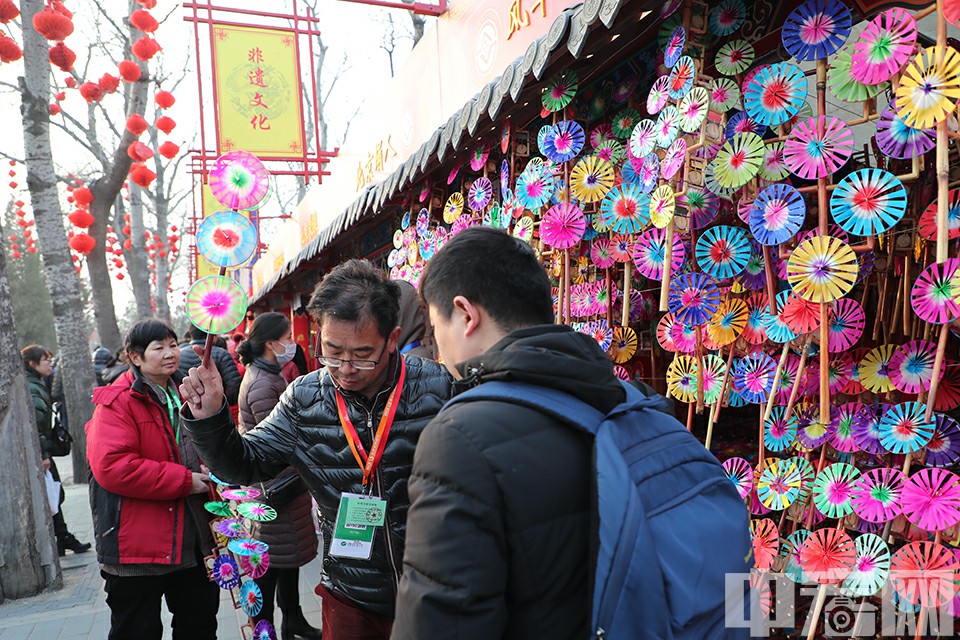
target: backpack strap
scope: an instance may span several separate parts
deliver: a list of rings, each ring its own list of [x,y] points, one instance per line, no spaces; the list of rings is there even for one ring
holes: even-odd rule
[[[570,394],[548,387],[522,382],[488,381],[456,396],[445,405],[444,409],[459,403],[480,400],[508,402],[537,410],[561,422],[574,425],[586,432],[595,436],[599,426],[607,416],[601,411]],[[646,400],[645,396],[633,386],[621,381],[627,396],[626,401],[614,409],[610,416],[635,409]]]

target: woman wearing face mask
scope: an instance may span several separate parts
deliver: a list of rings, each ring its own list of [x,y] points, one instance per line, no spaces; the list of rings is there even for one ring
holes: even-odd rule
[[[304,617],[299,600],[299,568],[317,557],[318,542],[311,512],[311,498],[306,486],[293,468],[288,468],[275,478],[256,488],[263,492],[262,500],[271,504],[279,514],[274,521],[258,523],[254,536],[269,545],[270,565],[266,573],[256,581],[263,594],[263,607],[255,621],[266,620],[274,624],[274,593],[282,614],[281,637],[285,640],[296,638],[321,639],[321,630],[312,627]],[[237,347],[237,352],[246,369],[239,393],[239,432],[244,433],[255,428],[258,423],[270,414],[288,384],[280,374],[283,365],[292,360],[298,345],[293,341],[290,320],[280,313],[263,313],[255,319],[247,339]]]

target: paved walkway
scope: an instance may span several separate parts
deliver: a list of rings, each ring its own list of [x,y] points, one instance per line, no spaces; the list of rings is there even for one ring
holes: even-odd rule
[[[0,606],[0,640],[105,640],[108,634],[110,613],[105,601],[105,595],[95,552],[76,555],[68,551],[66,556],[60,559],[63,577],[63,586],[61,590],[19,600],[8,600]],[[86,485],[65,484],[64,515],[69,528],[81,541],[93,543],[93,530]],[[321,562],[319,557],[300,571],[301,604],[307,619],[315,626],[320,626],[320,601],[313,592],[313,588],[319,581]],[[218,640],[238,640],[243,639],[239,627],[249,619],[240,611],[234,609],[228,592],[223,591],[218,619]],[[56,458],[61,475],[68,483],[72,477],[72,465],[69,457]],[[162,607],[166,640],[171,638],[169,613]],[[278,630],[282,617],[278,610],[276,620]]]

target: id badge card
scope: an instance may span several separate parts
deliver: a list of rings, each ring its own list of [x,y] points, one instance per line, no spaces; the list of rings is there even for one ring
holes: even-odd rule
[[[386,501],[377,497],[351,493],[342,493],[329,553],[331,556],[369,560],[372,553],[373,539],[377,527],[383,526],[385,518]]]

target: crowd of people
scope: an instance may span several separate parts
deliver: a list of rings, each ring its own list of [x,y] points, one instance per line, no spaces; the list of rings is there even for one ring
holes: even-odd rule
[[[111,614],[110,639],[161,638],[160,602],[164,599],[173,615],[174,638],[215,638],[219,593],[203,564],[213,545],[205,504],[211,472],[224,482],[256,487],[279,514],[277,520],[258,524],[254,535],[270,545],[271,565],[257,581],[265,599],[257,621],[282,613],[281,637],[332,640],[550,638],[600,637],[596,598],[611,596],[595,582],[594,570],[607,542],[597,520],[595,437],[569,425],[562,415],[492,396],[469,402],[449,402],[467,390],[504,383],[552,390],[601,417],[625,406],[643,423],[689,435],[658,403],[635,403],[633,393],[614,376],[610,359],[591,338],[554,322],[550,281],[530,246],[498,230],[472,227],[453,239],[431,261],[418,287],[392,280],[366,260],[349,260],[328,272],[313,292],[306,309],[318,328],[314,352],[318,368],[308,372],[303,351],[293,339],[289,318],[277,313],[260,313],[244,335],[231,336],[203,362],[204,333],[191,327],[181,345],[171,326],[155,318],[134,324],[120,353],[96,357],[101,386],[94,393],[95,414],[86,427],[96,548]],[[749,540],[745,508],[725,541],[715,549],[697,584],[711,587],[728,572],[748,572]],[[305,618],[300,601],[299,568],[322,554],[321,629]],[[695,622],[674,615],[674,626],[694,628],[703,639],[735,637],[723,627],[724,603],[706,592]],[[350,505],[362,504],[381,514],[368,536],[346,537],[339,519]],[[24,354],[27,372],[42,380],[48,352]],[[78,551],[61,520],[65,548]],[[722,479],[723,471],[713,458],[709,472]],[[38,409],[38,426],[48,422]]]

